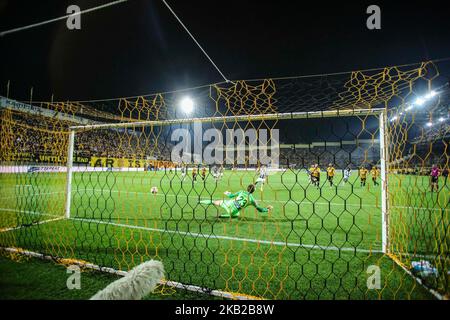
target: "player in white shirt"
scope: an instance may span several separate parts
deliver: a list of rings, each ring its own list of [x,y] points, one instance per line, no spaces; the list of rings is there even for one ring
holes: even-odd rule
[[[267,171],[265,167],[263,166],[262,165],[259,169],[259,176],[257,180],[256,181],[255,185],[261,184],[260,185],[260,190],[263,191],[263,187],[266,181],[267,175]]]
[[[223,166],[222,166],[219,168],[218,166],[214,166],[212,169],[212,174],[214,178],[216,181],[216,182],[220,180],[222,178],[223,174]]]
[[[217,166],[213,166],[211,169],[211,173],[213,177],[213,178],[217,180],[218,173],[218,169]]]
[[[181,167],[181,176],[183,182],[185,178],[187,173],[187,166],[183,164]]]
[[[343,183],[345,184],[347,183],[349,179],[351,174],[351,170],[350,167],[348,167],[344,169],[343,178]]]

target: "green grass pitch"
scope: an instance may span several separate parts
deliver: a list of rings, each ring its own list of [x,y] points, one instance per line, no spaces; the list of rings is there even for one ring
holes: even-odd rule
[[[70,219],[64,219],[65,186],[66,175],[62,173],[32,173],[0,176],[1,197],[0,243],[63,257],[77,258],[101,265],[126,270],[141,262],[151,258],[161,259],[166,267],[166,279],[183,283],[266,298],[289,299],[303,299],[432,298],[429,294],[381,252],[381,187],[373,185],[370,176],[365,187],[361,187],[356,172],[345,186],[339,173],[334,180],[335,186],[331,187],[322,174],[321,188],[312,187],[305,171],[276,172],[270,175],[263,191],[257,188],[255,197],[261,206],[273,205],[274,209],[269,215],[260,214],[252,206],[245,209],[237,219],[217,218],[222,209],[198,204],[201,199],[222,199],[224,191],[239,191],[256,179],[255,171],[225,171],[224,177],[217,183],[210,174],[204,183],[199,175],[196,184],[192,182],[190,172],[183,182],[180,173],[153,172],[109,171],[105,172],[77,172],[73,174],[71,215]],[[424,232],[432,238],[436,231],[427,221],[445,218],[448,223],[448,208],[445,203],[445,196],[428,193],[427,177],[391,175],[390,184],[394,213],[402,211],[406,217],[401,222],[410,228],[411,237],[402,243],[402,248],[423,254],[433,254],[426,243],[421,242]],[[375,264],[381,268],[381,289],[367,289],[367,267]],[[150,193],[151,186],[157,186],[159,190],[157,196]]]

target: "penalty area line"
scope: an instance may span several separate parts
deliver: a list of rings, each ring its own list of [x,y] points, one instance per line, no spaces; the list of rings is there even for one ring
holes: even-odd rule
[[[382,253],[382,250],[372,250],[347,247],[325,246],[314,244],[305,244],[277,241],[261,240],[249,238],[235,237],[219,235],[205,234],[198,233],[155,228],[131,225],[104,221],[92,219],[76,218],[68,218],[71,220],[83,222],[102,224],[115,226],[119,227],[164,233],[178,234],[195,238],[215,239],[235,241],[245,242],[277,246],[283,246],[298,247],[310,249],[337,251],[357,252],[366,253]]]
[[[137,229],[147,231],[152,231],[164,233],[164,232],[174,234],[180,234],[196,238],[201,237],[208,239],[212,238],[215,239],[219,239],[239,241],[279,246],[289,246],[321,250],[341,251],[367,253],[383,253],[382,250],[371,249],[373,250],[344,247],[342,248],[331,246],[323,246],[315,244],[314,245],[308,244],[291,243],[287,242],[263,240],[235,237],[216,235],[209,235],[190,232],[153,228],[108,222],[93,219],[75,218],[69,218],[69,220],[84,222],[90,222],[107,225],[112,225],[125,228]],[[12,209],[0,208],[0,211],[7,211],[28,213],[30,214],[46,216],[58,217],[55,219],[44,220],[47,222],[62,220],[66,218],[52,214],[28,211],[21,211]],[[436,259],[437,254],[423,254],[408,252],[397,252],[398,255],[411,256],[415,258],[421,258]]]
[[[64,217],[60,217],[52,219],[51,219],[34,222],[33,222],[29,224],[25,224],[15,227],[4,228],[0,228],[0,232],[7,232],[16,230],[28,227],[30,227],[43,224],[60,220],[64,219]]]
[[[297,200],[287,199],[289,200],[260,200],[260,201],[269,203],[271,202],[288,204],[289,203],[297,205],[319,205],[352,207],[356,207],[362,209],[372,208],[376,208],[381,210],[381,206],[379,206],[368,204],[362,204],[360,205],[351,203],[329,202],[313,202],[309,201]],[[154,195],[149,192],[129,191],[126,190],[122,191],[118,190],[102,189],[78,189],[75,191],[88,191],[100,192],[106,194],[111,193],[134,194],[138,194],[151,196],[168,197],[173,197],[183,199],[187,198],[203,200],[211,200],[211,197],[200,197],[194,196],[173,194],[169,193],[165,194],[158,194]],[[450,208],[429,208],[406,206],[391,206],[392,208],[407,209],[421,210],[428,211],[446,211],[450,210]],[[79,192],[75,193],[75,195],[80,196]],[[74,190],[72,191],[72,196],[74,196]]]
[[[6,196],[8,197],[0,197],[0,200],[12,199],[27,198],[31,198],[38,197],[46,195],[61,194],[65,194],[65,191],[54,191],[56,192],[51,192],[35,193],[25,194]]]
[[[134,194],[163,197],[173,197],[177,199],[189,199],[210,200],[210,197],[201,197],[185,195],[171,194],[158,194],[154,195],[149,192],[111,190],[109,189],[77,189],[72,191],[72,196],[81,196],[83,195],[82,191],[89,191],[105,193],[106,194],[111,193]],[[360,205],[352,203],[328,202],[322,202],[318,201],[316,202],[288,199],[290,200],[259,200],[263,202],[270,202],[300,205],[314,205],[335,206],[354,207],[362,209],[375,208],[382,210],[380,206],[368,204],[362,204]],[[55,194],[64,194],[66,191],[58,191],[54,192],[48,192],[24,195],[17,195],[5,197],[0,197],[0,200],[31,197],[29,198]],[[392,208],[399,209],[408,209],[422,211],[432,211],[445,212],[450,210],[450,208],[431,208],[407,206],[391,206]]]
[[[94,219],[77,218],[71,217],[69,220],[107,225],[140,230],[183,235],[195,238],[216,239],[235,241],[245,242],[268,245],[298,247],[310,249],[352,252],[371,253],[382,253],[382,250],[370,249],[363,249],[347,247],[325,246],[314,244],[305,244],[285,242],[279,241],[261,240],[249,238],[236,237],[217,235],[210,235],[192,232],[179,231],[167,229],[152,228],[148,227],[125,224],[110,222]],[[25,213],[38,215],[58,217],[55,219],[46,220],[46,222],[61,220],[65,218],[59,216],[46,213],[16,210],[12,209],[0,208],[0,211],[8,211],[20,213]]]
[[[0,208],[0,212],[8,212],[23,213],[35,215],[39,215],[53,217],[59,217],[64,218],[60,215],[46,213],[43,213],[34,211],[22,210],[7,208]]]

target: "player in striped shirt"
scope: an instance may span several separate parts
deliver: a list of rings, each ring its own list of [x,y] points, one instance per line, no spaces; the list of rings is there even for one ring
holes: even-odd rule
[[[335,169],[331,163],[330,163],[326,170],[327,174],[327,179],[329,182],[331,188],[333,185],[333,181],[335,174]]]
[[[374,184],[374,186],[380,185],[379,184],[379,182],[378,184],[377,179],[379,175],[379,171],[377,167],[375,166],[373,166],[370,172],[371,176],[372,176],[372,180]]]
[[[259,169],[259,176],[257,180],[256,181],[255,185],[261,184],[260,185],[260,190],[263,191],[263,187],[265,183],[267,178],[267,174],[266,169],[264,166],[261,166]]]
[[[350,177],[351,173],[351,169],[352,168],[348,167],[344,169],[343,176],[343,184],[345,185],[348,181]]]
[[[321,171],[319,166],[317,165],[319,164],[314,164],[309,170],[312,184],[316,186],[318,189],[320,186],[320,173]]]
[[[360,181],[360,186],[362,187],[366,185],[366,181],[368,172],[368,170],[363,166],[362,165],[359,171]]]

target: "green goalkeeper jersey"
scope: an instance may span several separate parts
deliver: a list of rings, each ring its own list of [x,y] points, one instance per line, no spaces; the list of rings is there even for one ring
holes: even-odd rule
[[[244,208],[250,205],[254,206],[258,211],[258,212],[267,213],[269,209],[262,207],[258,206],[258,205],[252,194],[246,191],[240,191],[236,193],[231,193],[226,196],[234,200],[227,200],[223,203],[229,213],[234,215]]]

